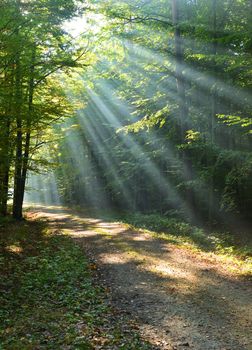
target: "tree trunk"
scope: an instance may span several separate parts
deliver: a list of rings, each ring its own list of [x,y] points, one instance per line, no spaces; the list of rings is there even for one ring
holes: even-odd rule
[[[22,122],[21,118],[18,117],[16,121],[17,128],[16,143],[16,155],[15,166],[14,185],[14,189],[13,210],[13,217],[16,219],[21,219],[22,217],[22,194],[21,190],[22,178],[22,136],[23,138],[22,129]]]
[[[29,159],[30,148],[31,134],[31,126],[33,111],[33,107],[34,85],[34,76],[35,64],[36,52],[36,48],[35,46],[32,53],[31,62],[30,74],[29,87],[28,108],[26,131],[25,143],[23,160],[22,167],[22,175],[21,180],[20,187],[21,197],[20,195],[21,206],[23,206],[24,195],[25,191],[25,187],[27,175]]]
[[[15,160],[14,186],[13,212],[13,217],[18,220],[22,218],[21,192],[22,167],[22,142],[23,136],[21,111],[22,97],[22,91],[21,72],[20,59],[20,55],[18,52],[18,56],[16,60],[15,84],[15,108],[16,130],[17,128],[16,135],[16,140],[15,147],[16,147]]]
[[[6,88],[9,92],[9,98],[5,110],[5,117],[3,129],[1,135],[2,139],[1,148],[2,152],[2,157],[3,161],[0,167],[0,215],[5,216],[7,215],[7,207],[9,187],[9,176],[11,161],[12,154],[10,129],[11,125],[11,116],[13,108],[13,86],[14,82],[13,73],[13,68],[11,71],[5,75]]]
[[[186,101],[185,84],[183,75],[184,55],[182,42],[181,31],[179,25],[180,20],[179,7],[179,0],[172,0],[172,20],[174,27],[174,51],[175,69],[175,73],[177,88],[178,98],[179,114],[178,118],[180,127],[180,141],[182,142],[184,141],[188,114],[188,110]]]
[[[209,165],[211,169],[208,198],[208,219],[210,225],[213,220],[214,212],[214,182],[213,175],[214,166],[212,158],[209,163]],[[214,69],[214,73],[216,76],[216,67],[215,58],[217,54],[217,4],[216,0],[213,0],[212,5],[212,17],[213,39],[213,43],[212,50]],[[217,96],[216,87],[214,86],[212,87],[211,96],[211,104],[210,127],[210,140],[213,147],[215,140],[215,134],[216,112],[216,100]]]
[[[31,126],[33,110],[34,81],[35,57],[36,53],[35,46],[32,53],[31,61],[28,94],[28,111],[26,121],[26,133],[25,138],[24,153],[22,154],[23,149],[22,142],[23,136],[21,132],[21,145],[20,142],[20,135],[17,135],[17,144],[19,145],[17,148],[17,159],[20,160],[19,155],[20,157],[20,148],[21,150],[21,162],[16,162],[17,180],[15,175],[15,181],[16,198],[14,194],[14,198],[13,213],[14,217],[18,219],[22,218],[22,211],[24,196],[26,179],[27,175],[29,159],[30,148],[31,132]]]
[[[172,20],[174,27],[174,50],[175,70],[175,74],[177,87],[178,105],[179,111],[178,115],[179,123],[179,139],[182,144],[185,140],[186,132],[189,126],[188,115],[188,108],[186,98],[186,93],[185,80],[183,75],[184,63],[184,52],[182,40],[181,31],[179,26],[180,22],[180,15],[179,6],[180,0],[172,0]],[[193,223],[195,220],[195,198],[193,189],[188,185],[185,196],[185,200],[187,204],[188,215]],[[186,152],[182,152],[182,158],[184,165],[184,179],[188,184],[193,178],[193,171],[190,157],[188,156]]]
[[[10,121],[8,116],[7,119],[5,127],[5,131],[4,136],[5,144],[3,148],[4,153],[4,158],[5,158],[1,167],[1,171],[0,178],[1,176],[0,182],[1,180],[0,187],[0,215],[5,216],[7,215],[7,204],[8,198],[9,182],[9,178],[10,158],[9,160],[10,154],[9,148],[10,128]]]

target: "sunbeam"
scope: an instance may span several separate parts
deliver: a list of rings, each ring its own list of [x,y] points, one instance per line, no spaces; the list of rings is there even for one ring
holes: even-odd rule
[[[125,135],[123,134],[119,134],[120,139],[128,150],[137,161],[142,163],[142,168],[145,173],[151,180],[155,185],[158,191],[162,192],[167,198],[167,202],[171,202],[175,207],[181,206],[185,204],[182,199],[173,186],[169,183],[168,179],[165,179],[160,171],[152,160],[146,155],[144,151],[138,143],[134,141],[130,134]],[[122,125],[120,121],[113,112],[103,100],[98,96],[91,91],[88,91],[87,93],[94,104],[98,109],[103,117],[113,126],[117,129],[121,129]],[[104,95],[108,94],[109,88],[105,89],[101,86]],[[185,207],[187,214],[191,215],[189,207]]]

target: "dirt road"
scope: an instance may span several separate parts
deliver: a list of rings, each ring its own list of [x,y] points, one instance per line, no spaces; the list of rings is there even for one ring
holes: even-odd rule
[[[62,209],[42,208],[36,210],[36,216],[42,217],[49,221],[54,229],[67,231],[77,243],[81,245],[92,261],[97,265],[100,272],[101,282],[110,288],[112,300],[115,306],[123,310],[136,319],[141,335],[158,349],[173,350],[191,349],[200,350],[252,350],[252,289],[251,282],[240,280],[229,272],[225,268],[201,255],[152,237],[150,234],[135,232],[120,223],[112,223],[97,219],[75,215]]]

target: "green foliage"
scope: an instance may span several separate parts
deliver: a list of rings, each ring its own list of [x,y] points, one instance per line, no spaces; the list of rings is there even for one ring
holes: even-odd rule
[[[252,132],[251,128],[252,122],[252,118],[245,118],[240,116],[228,115],[218,115],[218,119],[219,118],[225,123],[230,126],[240,126],[245,129],[248,133],[250,133]]]
[[[251,157],[242,162],[239,160],[229,173],[226,178],[226,185],[224,190],[222,202],[222,206],[227,210],[232,212],[233,211],[239,211],[246,212],[252,208],[252,161]]]

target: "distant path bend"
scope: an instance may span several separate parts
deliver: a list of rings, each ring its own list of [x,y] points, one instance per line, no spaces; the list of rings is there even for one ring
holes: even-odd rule
[[[155,349],[170,350],[181,350],[191,348],[197,350],[252,350],[252,283],[239,280],[213,262],[211,262],[203,256],[175,246],[163,240],[154,238],[149,234],[129,230],[124,224],[107,222],[100,219],[87,217],[58,208],[47,208],[41,207],[34,210],[35,217],[45,218],[54,229],[66,231],[85,251],[92,260],[96,263],[101,274],[102,282],[110,288],[113,303],[119,308],[129,313],[137,321],[140,332],[145,339],[152,343]]]

